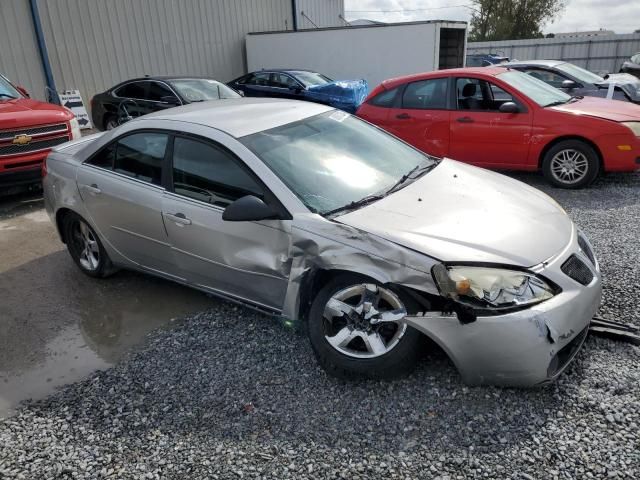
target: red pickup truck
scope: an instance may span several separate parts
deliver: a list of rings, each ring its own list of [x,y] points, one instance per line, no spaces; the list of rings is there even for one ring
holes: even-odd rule
[[[81,136],[79,125],[72,112],[64,107],[31,99],[24,88],[13,85],[7,78],[0,74],[0,188],[40,182],[43,162],[52,147]]]

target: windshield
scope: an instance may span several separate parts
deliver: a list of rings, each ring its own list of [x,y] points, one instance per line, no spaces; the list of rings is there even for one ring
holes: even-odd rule
[[[397,139],[342,111],[331,111],[296,122],[247,136],[239,140],[251,150],[272,170],[311,211],[323,214],[360,200],[371,195],[383,193],[394,185],[406,174],[417,166],[436,164],[434,160]]]
[[[600,83],[604,81],[603,78],[587,70],[570,63],[563,63],[556,66],[558,70],[566,73],[574,77],[578,80],[582,82],[589,83]]]
[[[499,74],[498,78],[511,86],[515,89],[521,92],[542,107],[560,104],[568,102],[572,97],[540,80],[521,72],[510,70],[506,72]]]
[[[311,86],[324,85],[333,81],[331,79],[321,74],[313,72],[297,71],[299,72],[295,72],[295,77],[307,87]]]
[[[0,101],[1,101],[13,98],[21,98],[22,96],[1,74],[0,77]]]
[[[179,80],[172,80],[171,84],[183,98],[190,102],[237,98],[242,97],[229,87],[215,80],[203,79],[181,79]]]

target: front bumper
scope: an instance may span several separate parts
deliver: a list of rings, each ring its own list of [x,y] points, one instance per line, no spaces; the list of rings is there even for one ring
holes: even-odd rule
[[[42,165],[50,150],[17,156],[0,158],[0,187],[11,187],[21,185],[31,184],[40,182],[41,178]]]
[[[405,318],[408,324],[427,335],[442,347],[459,370],[464,382],[472,385],[487,384],[517,386],[532,386],[550,382],[559,376],[575,357],[585,339],[590,321],[600,306],[601,296],[601,277],[598,266],[593,264],[580,251],[576,241],[576,231],[569,248],[537,270],[562,287],[562,292],[546,301],[527,309],[503,315],[479,317],[472,323],[461,324],[455,314],[448,316],[431,312]],[[576,254],[589,266],[594,275],[590,283],[584,286],[571,279],[560,270],[560,265],[572,254]]]

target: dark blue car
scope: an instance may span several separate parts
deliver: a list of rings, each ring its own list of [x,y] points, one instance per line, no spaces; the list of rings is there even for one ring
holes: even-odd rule
[[[329,105],[353,113],[367,96],[368,90],[366,80],[347,80],[335,81],[326,76],[316,72],[298,69],[285,70],[280,68],[272,70],[265,70],[249,73],[230,82],[227,85],[249,97],[269,97],[293,99],[312,101]]]

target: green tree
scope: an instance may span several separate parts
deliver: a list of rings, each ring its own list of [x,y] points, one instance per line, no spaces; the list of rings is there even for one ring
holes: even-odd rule
[[[505,40],[533,38],[543,38],[541,28],[544,24],[554,19],[563,9],[565,5],[564,0],[471,0],[473,12],[470,23],[470,41],[482,41]]]

